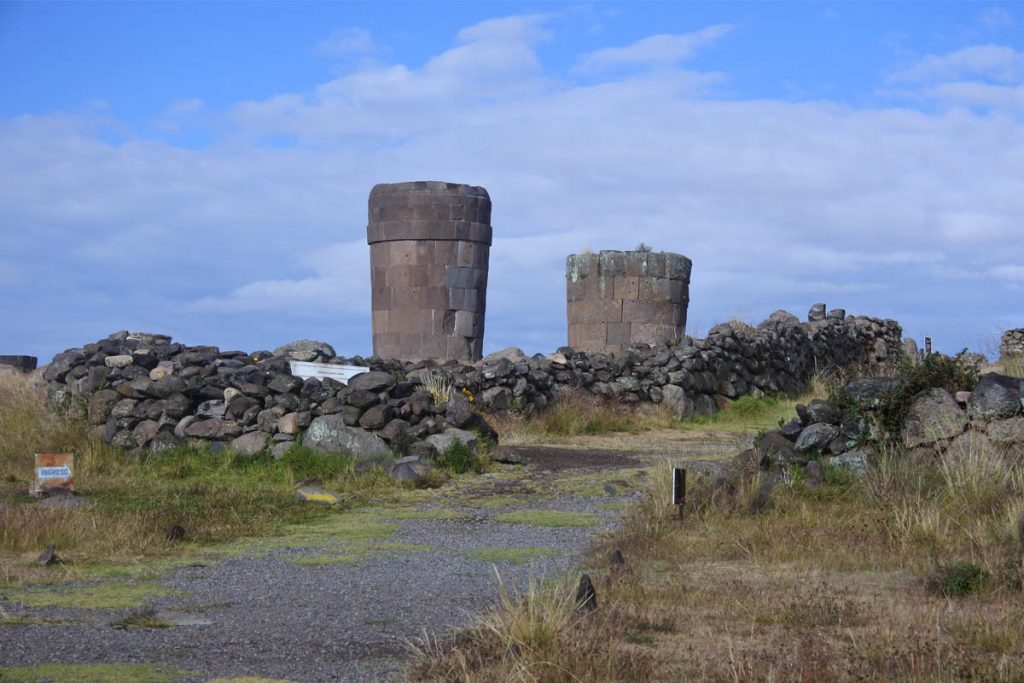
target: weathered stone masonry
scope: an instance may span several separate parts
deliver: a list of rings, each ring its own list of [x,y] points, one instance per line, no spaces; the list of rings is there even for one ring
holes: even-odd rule
[[[636,344],[677,344],[684,336],[692,262],[684,256],[675,253],[639,251],[602,251],[595,253],[569,255],[566,262],[567,312],[569,345],[577,350],[605,353],[619,353]]]
[[[490,197],[483,187],[429,181],[376,185],[370,193],[367,235],[371,257],[373,353],[379,357],[413,360],[432,358],[476,360],[482,356],[489,254],[492,238]]]

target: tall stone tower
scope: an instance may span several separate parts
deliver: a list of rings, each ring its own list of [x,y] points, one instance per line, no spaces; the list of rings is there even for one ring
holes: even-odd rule
[[[492,237],[490,197],[483,187],[432,181],[375,185],[370,194],[367,234],[371,259],[373,353],[379,357],[412,360],[427,358],[477,360],[482,356],[489,254]]]
[[[598,253],[573,254],[568,257],[566,266],[568,331],[569,345],[577,350],[606,353],[618,353],[635,344],[676,344],[684,337],[692,262],[683,255],[664,252],[632,251],[602,251]]]

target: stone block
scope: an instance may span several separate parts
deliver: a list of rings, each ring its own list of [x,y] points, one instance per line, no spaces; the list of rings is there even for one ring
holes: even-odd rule
[[[392,288],[388,287],[373,287],[371,290],[371,310],[375,312],[378,311],[385,311],[391,307],[391,302]]]
[[[476,335],[476,317],[474,313],[467,311],[456,311],[453,331],[455,335],[465,337],[472,337]]]
[[[606,326],[606,343],[613,345],[627,345],[631,343],[632,324],[628,322],[609,322]]]
[[[632,327],[632,342],[635,344],[649,344],[653,345],[664,344],[676,344],[682,336],[682,330],[673,324],[659,323],[651,323],[634,323]]]
[[[662,323],[674,324],[675,314],[678,307],[672,302],[629,300],[622,302],[622,321]]]
[[[629,277],[646,277],[648,273],[648,252],[625,252],[625,275]]]
[[[451,336],[443,339],[446,343],[445,357],[453,359],[467,359],[473,357],[473,349],[472,340],[465,337]]]
[[[663,278],[667,277],[666,272],[666,254],[663,252],[652,252],[647,254],[647,277],[652,278]]]
[[[621,275],[626,275],[626,262],[625,253],[620,251],[602,251],[599,255],[599,267],[601,275],[605,277],[613,277]]]
[[[613,298],[625,300],[632,299],[639,299],[640,278],[636,276],[616,276],[613,280]]]

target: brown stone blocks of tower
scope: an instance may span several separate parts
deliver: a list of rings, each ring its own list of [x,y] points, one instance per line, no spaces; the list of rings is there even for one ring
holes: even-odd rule
[[[683,255],[664,252],[632,251],[602,251],[598,253],[573,254],[568,257],[566,267],[568,333],[570,346],[577,350],[607,353],[619,353],[636,344],[676,344],[684,336],[692,262]]]
[[[492,239],[491,200],[483,187],[433,181],[375,185],[370,194],[367,233],[371,260],[373,353],[379,357],[412,360],[427,358],[477,360],[482,356],[489,256]]]

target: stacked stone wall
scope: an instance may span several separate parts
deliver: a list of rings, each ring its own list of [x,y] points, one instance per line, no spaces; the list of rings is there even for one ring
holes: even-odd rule
[[[574,254],[567,257],[566,270],[568,335],[570,347],[579,350],[604,353],[619,353],[636,344],[676,344],[684,337],[692,262],[687,258],[675,253],[640,251],[601,251],[600,253]]]
[[[515,349],[493,354],[475,364],[336,357],[329,345],[307,341],[268,352],[222,351],[213,346],[184,346],[163,335],[120,332],[97,342],[63,352],[36,372],[54,402],[86,406],[88,418],[106,441],[128,448],[160,449],[198,439],[234,445],[246,452],[287,449],[317,418],[336,415],[346,426],[375,435],[396,452],[423,452],[425,440],[452,427],[488,429],[465,409],[435,404],[421,386],[425,374],[446,374],[460,397],[464,388],[484,410],[533,413],[546,407],[564,391],[575,389],[624,403],[664,403],[678,415],[711,414],[741,395],[802,392],[819,369],[860,364],[869,370],[899,360],[901,329],[895,321],[851,316],[800,323],[796,317],[780,310],[756,327],[734,322],[713,327],[706,339],[683,338],[676,346],[637,346],[615,355],[563,349],[551,354],[528,357]],[[303,379],[291,376],[289,359],[367,367],[367,374],[345,386],[331,380]]]
[[[367,234],[371,257],[373,350],[376,356],[406,359],[438,358],[476,360],[481,357],[483,344],[489,253],[492,238],[490,197],[484,188],[432,181],[376,185],[370,193]]]
[[[1024,328],[1018,328],[1005,331],[1001,338],[1000,351],[1000,355],[1002,359],[1019,358],[1024,358]]]

